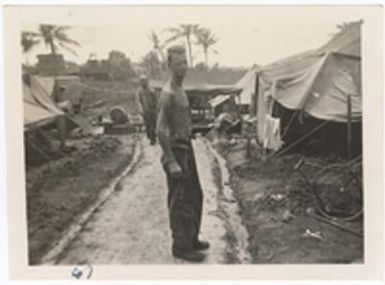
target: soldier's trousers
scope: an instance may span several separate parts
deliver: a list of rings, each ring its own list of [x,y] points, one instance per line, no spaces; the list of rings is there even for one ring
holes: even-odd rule
[[[156,125],[157,115],[155,111],[146,111],[143,116],[144,124],[145,124],[146,134],[148,139],[153,142],[156,140]]]
[[[192,249],[194,241],[198,239],[201,223],[203,196],[191,143],[188,148],[174,148],[173,151],[175,157],[183,172],[183,177],[177,179],[170,176],[166,170],[168,189],[168,206],[171,231],[172,231],[173,247],[178,249],[187,250]]]

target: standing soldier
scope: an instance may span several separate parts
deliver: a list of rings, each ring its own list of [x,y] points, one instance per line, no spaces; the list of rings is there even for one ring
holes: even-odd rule
[[[156,142],[156,135],[155,131],[156,127],[157,105],[157,97],[154,91],[150,89],[147,77],[143,75],[140,78],[140,86],[136,94],[136,99],[139,111],[143,119],[145,126],[147,137],[150,141],[151,145],[154,145]]]
[[[157,122],[157,133],[160,145],[163,151],[162,162],[167,177],[168,189],[168,203],[170,224],[173,242],[172,247],[172,252],[173,256],[195,262],[199,262],[204,260],[205,256],[201,251],[209,248],[209,243],[198,239],[201,222],[203,194],[198,176],[194,155],[191,143],[191,119],[190,108],[187,96],[183,89],[182,84],[187,71],[187,60],[185,50],[182,46],[175,46],[168,49],[168,63],[171,73],[171,78],[163,88],[160,98],[158,121]]]

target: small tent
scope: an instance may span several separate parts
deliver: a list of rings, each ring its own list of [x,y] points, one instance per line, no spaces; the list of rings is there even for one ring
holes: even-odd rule
[[[59,75],[54,77],[50,76],[35,76],[36,79],[40,84],[48,95],[52,97],[55,102],[60,103],[58,102],[69,101],[73,106],[81,105],[82,101],[82,86],[80,77],[72,75]],[[57,89],[55,91],[55,84]]]
[[[254,65],[251,69],[247,71],[241,79],[237,82],[235,86],[240,89],[241,89],[241,91],[238,97],[238,102],[236,102],[240,105],[245,105],[249,106],[252,103],[253,99],[253,95],[255,94],[256,82],[257,75],[260,70],[260,68],[256,65]]]
[[[43,126],[48,124],[54,122],[57,117],[64,115],[63,111],[57,107],[49,95],[46,90],[36,77],[27,75],[24,75],[22,84],[23,92],[24,118],[24,126],[25,130],[38,126]]]
[[[361,72],[361,22],[354,22],[335,36],[321,48],[296,55],[259,68],[251,69],[238,84],[243,86],[242,96],[246,99],[252,98],[252,94],[256,93],[256,104],[258,123],[258,139],[261,143],[266,140],[266,130],[273,112],[273,106],[276,102],[284,108],[294,111],[300,111],[320,120],[343,123],[348,122],[347,102],[349,96],[351,103],[351,121],[356,122],[361,121],[362,113]]]
[[[24,133],[26,152],[26,162],[29,163],[41,162],[50,158],[48,154],[51,150],[52,146],[52,136],[48,135],[46,131],[55,131],[57,138],[62,144],[69,132],[78,126],[78,125],[60,109],[56,105],[43,86],[35,76],[34,77],[24,73],[22,83],[23,102],[24,112]]]

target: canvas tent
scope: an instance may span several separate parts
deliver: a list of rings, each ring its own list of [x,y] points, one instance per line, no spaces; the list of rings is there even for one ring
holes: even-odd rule
[[[25,150],[27,164],[34,163],[38,163],[51,159],[50,154],[54,149],[54,144],[55,138],[64,147],[66,136],[71,131],[80,125],[72,119],[57,106],[49,95],[38,77],[25,74],[23,76],[22,85],[24,116],[24,128]]]
[[[256,76],[260,70],[259,66],[254,65],[251,69],[247,71],[243,77],[236,83],[236,87],[242,90],[239,94],[237,103],[240,105],[250,105],[252,102],[252,97],[255,91],[256,81]]]
[[[23,90],[24,120],[24,125],[25,131],[33,127],[42,126],[46,125],[50,123],[54,122],[57,117],[64,115],[64,112],[57,107],[48,94],[46,90],[36,77],[32,76],[24,75],[22,86]]]
[[[81,104],[82,98],[82,94],[81,81],[80,77],[72,75],[59,75],[54,77],[50,76],[35,76],[36,79],[41,85],[47,94],[52,97],[54,101],[58,102],[69,101],[72,105],[77,105]],[[60,96],[55,89],[55,84],[60,91]]]
[[[343,123],[348,121],[347,108],[347,97],[351,97],[351,121],[356,122],[361,121],[362,113],[361,72],[361,22],[351,23],[351,25],[333,37],[330,41],[320,48],[293,56],[259,68],[253,68],[238,83],[237,87],[243,86],[243,92],[244,100],[250,100],[257,86],[256,98],[258,125],[258,138],[260,142],[265,139],[266,117],[272,115],[273,104],[277,102],[285,108],[295,111],[299,110],[319,120]]]
[[[209,101],[209,103],[212,108],[216,108],[227,101],[231,99],[231,96],[229,95],[219,95]]]
[[[209,105],[211,106],[212,112],[215,117],[224,112],[232,112],[236,111],[236,105],[234,95],[226,95],[220,94],[222,95],[218,95],[209,101]]]

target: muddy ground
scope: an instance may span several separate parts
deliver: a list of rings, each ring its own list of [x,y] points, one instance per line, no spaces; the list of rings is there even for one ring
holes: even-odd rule
[[[252,263],[299,263],[303,264],[320,263],[340,263],[363,262],[363,238],[320,221],[308,214],[315,212],[314,204],[304,189],[303,180],[293,169],[300,156],[296,155],[286,155],[263,162],[261,153],[255,146],[249,157],[246,151],[246,142],[229,143],[223,140],[215,143],[216,147],[225,158],[232,175],[231,180],[235,196],[240,206],[242,220],[247,229],[249,237],[249,244],[248,248],[252,259]],[[358,233],[363,233],[363,222],[360,218],[352,222],[339,223]],[[340,202],[333,206],[341,207],[344,199],[333,196],[334,200]],[[319,237],[309,237],[305,232],[320,233]],[[315,175],[309,168],[305,168],[307,175]]]
[[[125,168],[132,158],[135,145],[135,136],[129,136],[111,137],[98,135],[96,136],[87,136],[69,140],[67,144],[71,151],[61,158],[49,162],[42,165],[29,168],[26,173],[27,212],[29,257],[30,264],[36,264],[57,239],[58,240],[71,223],[75,222],[78,216],[90,205],[96,200],[101,189],[107,185],[109,181]]]

